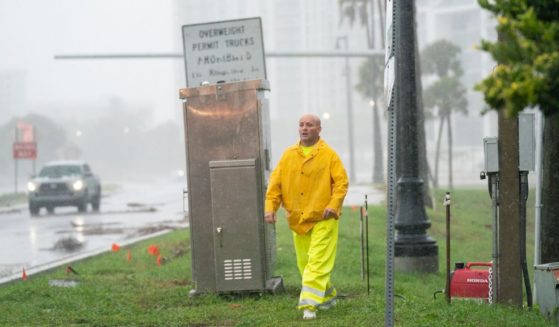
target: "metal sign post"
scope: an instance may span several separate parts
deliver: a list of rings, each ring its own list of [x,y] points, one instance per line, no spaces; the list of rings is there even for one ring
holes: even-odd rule
[[[447,303],[451,304],[451,295],[450,297],[451,292],[450,261],[451,256],[450,251],[450,213],[451,197],[449,192],[446,192],[444,199],[443,204],[446,208],[446,279],[445,296]]]
[[[369,252],[368,231],[369,229],[368,224],[368,204],[367,195],[365,195],[365,244],[366,264],[367,288],[367,295],[370,295],[370,282],[369,263]]]
[[[394,48],[396,43],[394,24],[396,12],[395,4],[393,0],[386,1],[386,49],[384,79],[384,85],[388,114],[388,167],[387,210],[388,216],[386,220],[386,261],[385,284],[385,307],[384,322],[385,326],[394,326],[394,222],[396,211],[396,112],[394,88],[396,60]]]
[[[261,19],[257,17],[244,19],[187,25],[182,26],[186,77],[187,88],[199,86],[204,82],[214,84],[220,81],[230,82],[261,79],[266,80],[266,71],[263,40],[261,24]]]
[[[18,160],[17,160],[14,155],[13,161],[14,159],[14,193],[17,194],[18,190]],[[14,129],[15,135],[14,143],[18,141],[19,140],[19,136],[18,129],[17,127]]]
[[[394,319],[393,315],[394,309],[394,233],[395,228],[394,225],[396,206],[395,188],[396,184],[396,121],[394,88],[395,74],[395,54],[394,49],[395,43],[394,16],[396,12],[395,4],[393,0],[387,0],[386,5],[386,40],[385,73],[385,93],[388,115],[388,149],[387,206],[386,247],[385,296],[385,326],[393,326]]]
[[[17,193],[18,191],[18,161],[22,159],[28,159],[33,160],[33,175],[35,172],[35,161],[37,157],[37,144],[35,140],[35,130],[32,124],[23,121],[19,121],[15,129],[14,142],[12,147],[12,151],[14,162],[14,192]]]

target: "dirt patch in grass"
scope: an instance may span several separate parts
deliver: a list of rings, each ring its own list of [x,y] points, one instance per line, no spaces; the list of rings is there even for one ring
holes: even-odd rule
[[[172,246],[170,250],[171,250],[171,256],[172,258],[176,258],[184,256],[189,250],[189,243],[185,241],[183,242],[181,242]]]
[[[192,282],[190,280],[186,279],[174,279],[170,280],[167,280],[163,281],[162,286],[165,287],[184,287],[192,284]]]

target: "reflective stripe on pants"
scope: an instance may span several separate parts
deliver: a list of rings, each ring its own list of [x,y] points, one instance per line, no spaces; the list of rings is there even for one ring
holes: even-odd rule
[[[319,305],[328,303],[334,299],[337,293],[330,280],[330,275],[333,269],[336,255],[338,236],[338,219],[329,219],[320,222],[315,225],[311,231],[304,235],[300,235],[293,232],[294,243],[297,257],[297,265],[302,277],[302,288],[299,300],[298,309],[302,309],[316,310]]]

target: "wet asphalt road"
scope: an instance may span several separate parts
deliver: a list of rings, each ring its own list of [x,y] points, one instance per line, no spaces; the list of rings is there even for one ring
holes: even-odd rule
[[[43,207],[39,216],[31,217],[25,205],[0,209],[0,282],[22,273],[23,268],[30,272],[35,268],[52,266],[59,262],[110,249],[113,243],[126,243],[161,231],[188,226],[183,210],[182,191],[186,183],[180,179],[142,182],[114,183],[119,186],[116,191],[103,195],[100,212],[92,212],[89,206],[87,213],[78,213],[76,207],[66,207],[56,208],[55,214],[48,214]]]
[[[183,212],[183,196],[182,192],[186,184],[184,180],[176,178],[156,181],[109,183],[119,185],[118,190],[103,195],[100,212],[92,212],[89,206],[87,213],[78,213],[76,207],[58,208],[51,216],[43,207],[39,216],[31,217],[25,205],[0,208],[0,284],[20,278],[24,267],[27,272],[36,272],[54,267],[78,259],[110,250],[113,243],[121,245],[152,236],[161,231],[187,227],[188,223]],[[345,206],[362,206],[367,193],[369,205],[380,204],[384,198],[384,192],[369,185],[351,185],[344,202]]]

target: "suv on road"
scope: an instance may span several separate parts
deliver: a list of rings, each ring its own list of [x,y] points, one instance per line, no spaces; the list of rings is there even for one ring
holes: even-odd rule
[[[55,207],[70,206],[76,206],[79,212],[85,212],[87,208],[87,204],[90,203],[93,211],[98,211],[100,208],[101,192],[101,186],[99,178],[93,174],[88,164],[81,161],[55,161],[44,164],[38,175],[33,177],[27,184],[28,192],[29,211],[31,215],[38,215],[41,207],[45,207],[49,213],[54,213]]]

